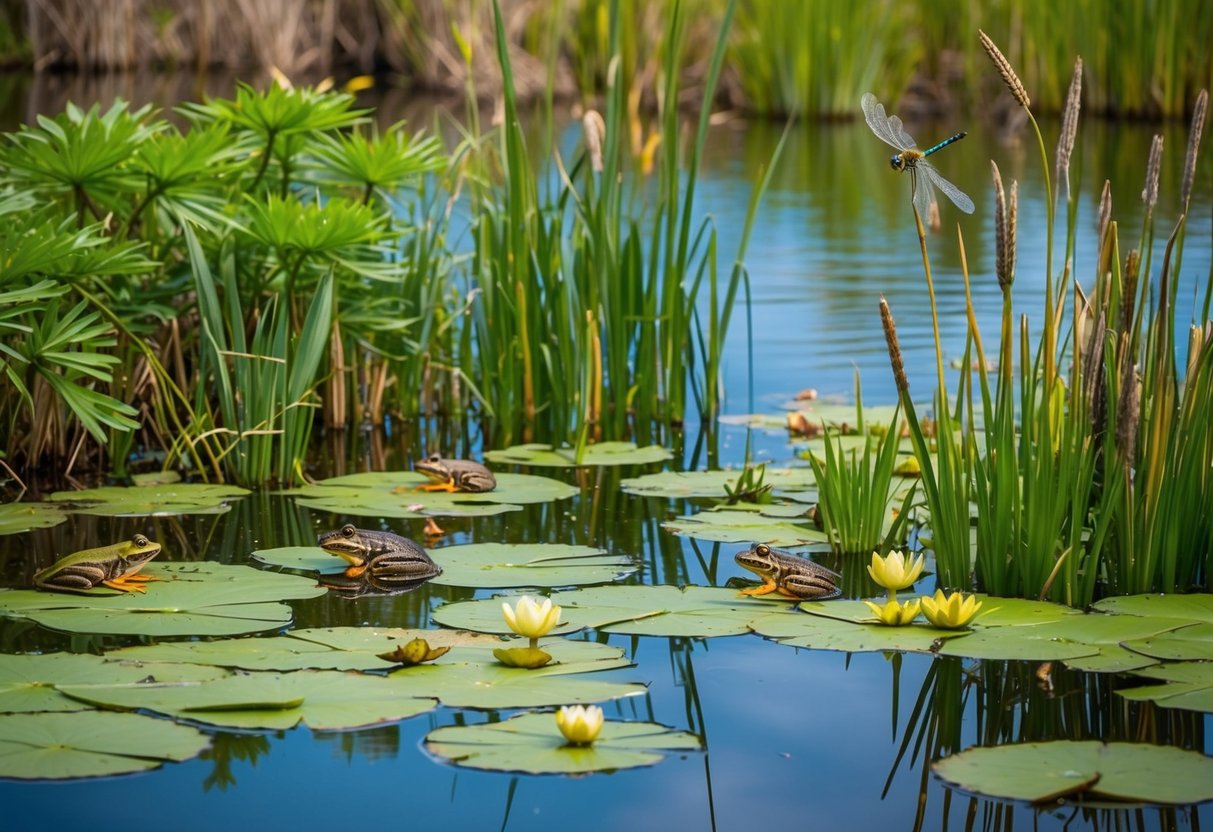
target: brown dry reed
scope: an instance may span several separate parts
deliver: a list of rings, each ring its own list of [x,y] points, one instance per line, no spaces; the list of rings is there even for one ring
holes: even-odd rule
[[[1208,90],[1202,89],[1197,98],[1194,109],[1190,130],[1181,191],[1181,205],[1186,213],[1189,202],[1194,179],[1200,142],[1202,137],[1206,114],[1208,99]]]
[[[1112,205],[1110,186],[1110,180],[1105,180],[1099,204],[1098,223],[1098,238],[1102,250],[1111,221]]]
[[[897,389],[902,396],[908,396],[908,381],[905,374],[903,361],[896,330],[895,322],[886,299],[882,294],[879,301],[881,322],[885,335],[892,368]]]
[[[1015,99],[1025,110],[1030,108],[1030,99],[1024,86],[1006,58],[990,38],[979,28],[979,38],[982,45]]]
[[[592,171],[596,173],[601,173],[604,167],[603,148],[606,129],[604,119],[596,110],[590,109],[584,114],[582,121],[585,145],[590,158]]]
[[[1142,199],[1147,209],[1147,216],[1151,213],[1157,202],[1163,145],[1163,137],[1160,133],[1153,138],[1147,167],[1145,185],[1142,192]]]
[[[1017,198],[1017,182],[1012,181],[1009,200],[1007,199],[997,164],[991,161],[993,179],[996,199],[995,208],[996,275],[1001,289],[1006,292],[1013,283],[1016,254]]]
[[[1067,202],[1070,198],[1070,185],[1068,176],[1072,154],[1076,138],[1081,101],[1083,63],[1080,56],[1076,61],[1063,113],[1056,155],[1056,176],[1059,190],[1063,181],[1065,185]]]

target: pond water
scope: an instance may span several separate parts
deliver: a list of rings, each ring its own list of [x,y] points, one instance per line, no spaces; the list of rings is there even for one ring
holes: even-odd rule
[[[394,725],[353,732],[217,733],[211,752],[143,775],[64,783],[0,782],[6,829],[212,829],[224,824],[315,829],[350,825],[525,830],[574,825],[580,829],[894,828],[1197,828],[1208,807],[1134,812],[1013,807],[948,791],[930,774],[924,760],[941,735],[949,752],[997,736],[1007,740],[1064,738],[1150,739],[1206,751],[1213,722],[1207,717],[1129,704],[1112,693],[1117,683],[1056,667],[1051,693],[1038,684],[1029,665],[799,650],[749,635],[704,639],[602,636],[636,664],[608,677],[647,684],[645,695],[604,704],[609,719],[648,719],[701,735],[705,752],[671,755],[654,767],[574,778],[484,773],[457,768],[427,757],[421,741],[436,726],[500,720],[512,712],[443,708]],[[876,305],[886,295],[897,321],[912,389],[925,398],[933,385],[934,345],[906,179],[888,170],[887,149],[860,124],[797,126],[761,210],[747,260],[753,296],[752,373],[744,314],[735,314],[724,378],[728,414],[775,413],[800,389],[814,386],[823,397],[849,398],[857,367],[868,403],[889,403],[895,395]],[[706,503],[627,496],[617,486],[632,469],[552,474],[580,486],[571,499],[493,517],[439,520],[448,532],[439,544],[497,541],[594,544],[643,564],[633,582],[717,586],[747,574],[733,563],[741,544],[692,543],[660,529],[659,520],[701,509]],[[262,493],[236,502],[228,514],[156,519],[79,518],[55,529],[3,538],[3,584],[20,586],[49,556],[144,532],[166,544],[165,559],[248,563],[252,549],[313,543],[315,534],[349,518],[296,506],[290,496]],[[1020,180],[1020,239],[1016,307],[1039,322],[1044,260],[1044,203],[1039,162],[1025,132],[1021,145],[1002,145],[987,124],[911,125],[924,140],[966,127],[970,136],[937,157],[941,171],[975,199],[978,212],[968,217],[943,204],[944,229],[963,229],[979,321],[992,341],[1001,297],[993,272],[993,213],[987,160],[996,158],[1006,179]],[[1127,251],[1142,227],[1140,194],[1152,128],[1087,122],[1082,126],[1074,185],[1081,198],[1074,272],[1090,286],[1099,190],[1107,176]],[[713,130],[696,207],[720,229],[722,258],[734,252],[752,182],[778,141],[778,127],[735,122]],[[358,625],[427,627],[431,612],[445,603],[494,593],[428,585],[402,597],[349,600],[329,597],[293,602],[296,626]],[[946,355],[959,358],[964,338],[963,290],[954,232],[930,237]],[[1198,177],[1178,295],[1187,306],[1210,273],[1210,154],[1206,151]],[[41,649],[90,651],[130,642],[115,638],[59,636],[0,619],[0,643],[7,652]],[[756,459],[789,464],[794,453],[785,433],[723,427],[722,460],[737,465],[749,439]],[[1157,251],[1173,223],[1186,139],[1183,125],[1167,125]],[[407,468],[417,449],[406,433],[388,441],[387,467]],[[920,692],[946,686],[950,709],[919,711]],[[386,527],[419,538],[421,521],[393,520]],[[939,724],[961,719],[958,733]]]

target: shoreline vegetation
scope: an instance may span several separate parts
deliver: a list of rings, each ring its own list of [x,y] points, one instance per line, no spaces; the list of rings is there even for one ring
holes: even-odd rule
[[[1213,5],[1172,0],[1033,2],[958,3],[944,16],[930,0],[878,0],[854,4],[749,0],[738,5],[716,91],[716,105],[763,116],[852,117],[860,94],[894,79],[905,79],[905,89],[884,89],[902,112],[939,113],[983,101],[993,89],[984,83],[967,88],[960,80],[981,77],[982,51],[967,34],[980,28],[999,33],[1005,52],[1030,88],[1042,91],[1034,104],[1038,114],[1061,113],[1072,56],[1081,55],[1088,66],[1085,111],[1115,118],[1185,118],[1198,91],[1213,80]],[[183,0],[38,0],[0,0],[0,68],[99,74],[156,68],[197,73],[239,71],[246,78],[274,70],[297,81],[376,73],[413,90],[461,94],[471,87],[485,101],[501,101],[502,75],[496,52],[492,5],[486,0],[334,0],[194,3]],[[506,5],[502,18],[515,95],[520,102],[604,95],[612,55],[608,0],[517,0]],[[665,28],[675,0],[650,3],[623,3],[618,58],[624,82],[652,110],[660,94]],[[681,106],[694,107],[701,98],[727,0],[687,0]],[[1014,117],[1014,105],[1001,103],[997,116]]]

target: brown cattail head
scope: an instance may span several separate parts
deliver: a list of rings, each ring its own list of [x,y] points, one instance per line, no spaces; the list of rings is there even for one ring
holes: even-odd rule
[[[906,398],[909,394],[908,383],[905,373],[903,361],[896,331],[896,327],[887,301],[882,294],[879,302],[882,327],[885,334],[891,364],[896,385],[900,395]]]
[[[1121,331],[1126,333],[1130,331],[1134,321],[1138,275],[1140,268],[1140,252],[1136,249],[1131,249],[1127,254],[1122,275],[1122,308]]]
[[[1140,384],[1135,364],[1128,352],[1128,332],[1122,334],[1122,359],[1124,363],[1122,371],[1121,387],[1117,410],[1116,438],[1124,466],[1131,469],[1135,462],[1137,432],[1140,418]]]
[[[591,109],[586,111],[582,119],[584,139],[587,151],[590,157],[592,172],[601,173],[604,167],[603,152],[603,147],[605,136],[605,123],[603,117],[595,110]]]
[[[979,30],[979,38],[982,45],[1017,102],[1025,109],[1030,109],[1030,100],[1025,88],[1008,61],[991,39],[983,31]]]
[[[1151,213],[1157,202],[1163,145],[1163,137],[1160,133],[1153,137],[1147,168],[1145,184],[1142,194],[1142,200],[1146,206],[1147,216]]]
[[[991,162],[995,193],[996,275],[1001,289],[1005,292],[1010,288],[1014,279],[1016,236],[1017,192],[1017,183],[1012,181],[1009,203],[1006,197],[999,169],[995,163]]]
[[[1067,202],[1071,197],[1068,173],[1077,131],[1081,99],[1083,61],[1077,58],[1063,114],[1056,156],[1056,176],[1059,192],[1063,181],[1065,185]]]
[[[1110,187],[1110,180],[1105,180],[1101,195],[1099,206],[1098,233],[1098,239],[1102,248],[1109,228],[1111,220],[1112,206]]]
[[[1182,209],[1186,214],[1189,202],[1194,179],[1199,147],[1201,141],[1206,114],[1208,99],[1208,91],[1202,89],[1197,98],[1193,113],[1185,164],[1183,180],[1181,191],[1181,203]]]

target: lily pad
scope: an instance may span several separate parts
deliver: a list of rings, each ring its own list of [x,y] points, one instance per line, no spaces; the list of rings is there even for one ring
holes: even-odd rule
[[[1157,660],[1116,645],[1100,645],[1098,654],[1065,660],[1066,668],[1085,672],[1106,673],[1124,673],[1157,665]]]
[[[612,582],[636,571],[639,567],[626,555],[613,555],[594,547],[563,544],[520,544],[483,543],[445,547],[431,551],[432,558],[443,567],[443,572],[431,581],[436,584],[477,588],[548,587],[577,586]]]
[[[1161,685],[1153,685],[1117,690],[1118,694],[1128,699],[1136,701],[1153,701],[1162,707],[1175,708],[1213,713],[1213,664],[1206,662],[1182,662],[1143,669],[1133,675],[1166,683]]]
[[[104,708],[145,709],[183,719],[229,728],[287,730],[302,721],[315,730],[336,730],[357,728],[397,721],[431,710],[438,703],[432,698],[407,696],[386,677],[366,674],[303,670],[291,673],[249,673],[196,684],[159,685],[153,684],[62,686],[64,694]]]
[[[1213,624],[1213,594],[1147,594],[1106,598],[1095,603],[1094,608],[1101,611],[1126,615],[1147,616],[1161,618],[1182,619]]]
[[[1096,645],[1055,638],[1048,629],[1029,627],[980,628],[964,639],[956,642],[949,641],[940,647],[939,654],[979,659],[1035,661],[1066,660],[1098,655],[1101,649]]]
[[[63,779],[114,775],[154,769],[166,761],[183,761],[194,757],[210,746],[209,737],[194,728],[142,715],[85,711],[87,712],[26,714],[0,717],[0,777],[18,779]]]
[[[210,641],[169,642],[151,645],[131,647],[110,651],[106,654],[108,658],[143,661],[177,662],[247,670],[272,671],[288,671],[306,669],[347,671],[352,670],[383,670],[395,667],[394,663],[380,659],[373,653],[336,649],[290,636],[276,636],[257,638],[221,639]]]
[[[532,774],[581,774],[651,765],[661,760],[669,752],[699,751],[703,747],[697,736],[654,723],[606,721],[598,738],[591,746],[569,746],[558,731],[553,714],[523,714],[502,722],[467,726],[457,725],[438,728],[426,736],[426,749],[432,754],[458,766],[484,770],[520,772]]]
[[[735,635],[747,632],[750,620],[769,611],[794,616],[800,615],[784,603],[746,597],[731,589],[691,586],[684,589],[670,586],[604,586],[554,593],[550,598],[562,608],[562,622],[557,632],[569,632],[583,628],[593,628],[602,632],[639,635],[701,637]],[[509,632],[501,616],[501,598],[448,604],[438,609],[433,615],[434,620],[447,626],[494,633]]]
[[[620,484],[623,491],[641,496],[677,499],[722,497],[726,496],[726,486],[731,490],[744,472],[734,469],[728,470],[678,472],[670,471],[623,479]],[[763,484],[772,486],[776,494],[791,491],[804,492],[815,488],[815,479],[811,467],[787,468],[774,468],[767,466],[764,471]]]
[[[49,497],[52,501],[70,504],[72,512],[102,516],[167,516],[185,514],[219,514],[229,510],[228,501],[250,493],[247,489],[231,485],[191,483],[172,483],[130,487],[110,486],[74,491],[55,492]]]
[[[1026,599],[1010,598],[978,594],[977,599],[983,605],[973,624],[978,627],[989,627],[1053,625],[1074,616],[1083,616],[1082,611],[1073,608],[1050,602]]]
[[[52,653],[36,655],[0,654],[0,713],[24,712],[71,711],[84,709],[80,703],[60,694],[57,685],[134,682],[151,677],[159,681],[194,681],[217,678],[225,674],[219,669],[166,664],[148,665],[107,661],[101,657],[85,654]]]
[[[251,553],[252,558],[262,563],[294,570],[315,572],[325,576],[344,572],[349,564],[340,558],[326,552],[318,546],[287,546],[267,549],[255,550]]]
[[[402,696],[435,696],[448,707],[487,709],[523,708],[594,702],[640,695],[648,690],[643,684],[584,678],[590,671],[618,666],[618,662],[555,662],[536,669],[514,668],[495,663],[439,662],[404,668],[387,676]],[[543,649],[551,651],[548,644],[542,644]]]
[[[641,448],[630,442],[603,442],[587,446],[580,462],[576,461],[575,448],[557,448],[547,445],[534,443],[512,446],[505,449],[486,452],[485,458],[496,463],[549,467],[640,465],[662,462],[673,457],[672,452],[659,446],[648,446]]]
[[[20,533],[35,529],[52,527],[67,520],[67,514],[63,507],[47,503],[29,502],[27,503],[11,503],[0,505],[0,535]]]
[[[929,653],[935,651],[941,644],[952,641],[963,641],[972,636],[962,630],[943,630],[920,624],[896,626],[866,623],[855,623],[842,618],[800,614],[791,616],[769,615],[758,617],[751,622],[750,628],[755,632],[789,646],[847,652],[874,652],[895,651]],[[863,611],[864,618],[871,619],[872,613],[864,606]],[[830,602],[856,604],[860,602]]]
[[[541,476],[503,473],[496,475],[497,486],[493,491],[480,493],[420,491],[418,487],[431,481],[422,474],[410,471],[364,472],[332,478],[289,491],[299,505],[346,515],[379,517],[418,518],[428,516],[483,516],[518,510],[522,504],[544,503],[573,496],[579,489],[564,482]]]
[[[1132,639],[1123,642],[1123,646],[1137,653],[1157,659],[1176,660],[1198,660],[1213,661],[1213,624],[1196,624],[1148,638]]]
[[[793,546],[811,543],[828,543],[828,534],[812,526],[790,523],[787,517],[769,516],[761,512],[762,507],[747,509],[736,507],[725,509],[706,511],[690,516],[682,516],[662,524],[664,528],[677,535],[718,542],[760,542],[778,546]],[[805,524],[810,523],[806,515]]]
[[[1213,759],[1199,753],[1171,747],[1132,743],[1103,743],[1096,741],[1058,741],[971,749],[936,762],[931,767],[941,779],[963,790],[997,798],[1042,802],[1071,798],[1136,801],[1159,804],[1188,804],[1213,799]]]
[[[70,632],[163,636],[202,635],[231,635],[277,629],[289,625],[292,615],[290,607],[277,601],[314,597],[326,591],[310,579],[261,571],[247,567],[204,562],[198,563],[158,563],[142,571],[165,580],[149,583],[147,593],[101,596],[18,590],[0,591],[0,614],[30,619],[44,626]]]

